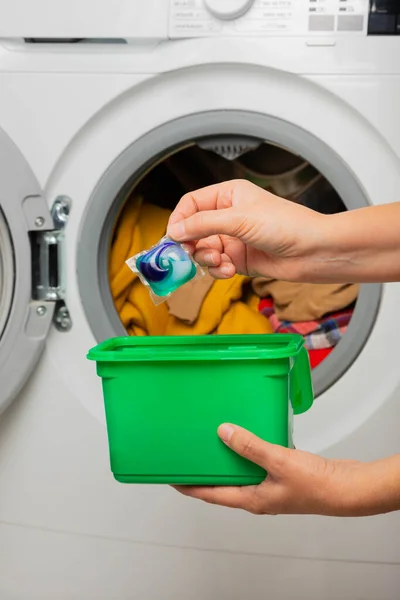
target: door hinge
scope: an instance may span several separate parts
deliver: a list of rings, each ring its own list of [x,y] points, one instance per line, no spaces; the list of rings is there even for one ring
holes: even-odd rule
[[[32,196],[25,199],[24,204],[24,211],[27,219],[31,245],[32,261],[32,299],[40,304],[37,309],[46,312],[46,304],[50,303],[55,305],[53,324],[60,331],[69,331],[72,326],[72,321],[65,301],[66,289],[65,230],[70,213],[71,205],[69,198],[63,196],[57,197],[50,211],[44,198],[40,196]]]

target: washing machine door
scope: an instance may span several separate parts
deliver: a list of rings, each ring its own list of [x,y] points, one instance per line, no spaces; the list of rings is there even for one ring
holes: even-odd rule
[[[0,128],[0,383],[0,413],[10,404],[34,370],[44,346],[52,320],[56,303],[61,291],[57,273],[58,252],[61,229],[55,230],[53,217],[45,201],[38,183],[26,160],[10,138]]]

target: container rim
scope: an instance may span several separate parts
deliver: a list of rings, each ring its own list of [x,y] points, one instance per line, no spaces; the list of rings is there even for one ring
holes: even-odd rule
[[[303,336],[297,334],[250,334],[246,335],[231,335],[175,336],[146,336],[140,337],[128,336],[111,338],[102,342],[88,351],[87,358],[97,362],[142,362],[165,361],[228,360],[253,359],[283,359],[297,356],[304,344]]]

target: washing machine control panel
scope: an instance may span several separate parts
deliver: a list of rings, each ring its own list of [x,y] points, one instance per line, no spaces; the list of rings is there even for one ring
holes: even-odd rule
[[[250,8],[255,0],[204,0],[205,5],[212,15],[218,18],[226,20],[235,19],[244,15]]]
[[[371,0],[368,23],[368,35],[400,35],[400,0]]]
[[[243,36],[298,36],[367,35],[369,19],[374,9],[372,5],[393,5],[400,6],[400,0],[383,0],[375,2],[368,0],[170,0],[170,15],[169,34],[170,38],[194,37]],[[377,20],[381,28],[386,15],[380,16],[385,11],[382,7],[377,10],[380,15]],[[397,18],[395,14],[389,18],[390,23]],[[372,28],[376,17],[372,16]]]

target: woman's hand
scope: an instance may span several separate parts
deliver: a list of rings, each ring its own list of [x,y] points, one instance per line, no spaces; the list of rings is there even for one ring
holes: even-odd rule
[[[371,463],[361,463],[356,461],[328,460],[318,456],[297,450],[292,450],[267,443],[242,428],[225,423],[218,429],[218,434],[227,446],[240,455],[264,468],[268,473],[266,480],[256,486],[230,487],[193,487],[179,486],[175,488],[183,494],[213,504],[242,509],[255,514],[313,514],[329,516],[365,516],[400,509],[400,461],[398,456]]]
[[[185,195],[178,204],[171,216],[167,233],[176,241],[193,242],[191,249],[195,253],[195,258],[201,265],[209,267],[210,273],[217,278],[228,278],[238,273],[254,276],[262,275],[282,279],[296,280],[301,278],[304,271],[304,262],[313,261],[318,247],[321,243],[321,230],[324,216],[304,207],[282,199],[246,181],[236,180],[207,187]]]
[[[365,208],[332,215],[322,215],[302,206],[280,198],[246,181],[234,180],[204,188],[185,195],[171,215],[167,233],[178,242],[191,242],[191,249],[199,263],[208,267],[211,274],[217,278],[229,278],[238,273],[254,276],[264,276],[287,281],[300,281],[312,283],[358,283],[400,281],[400,239],[398,233],[398,225],[400,217],[400,202]]]

